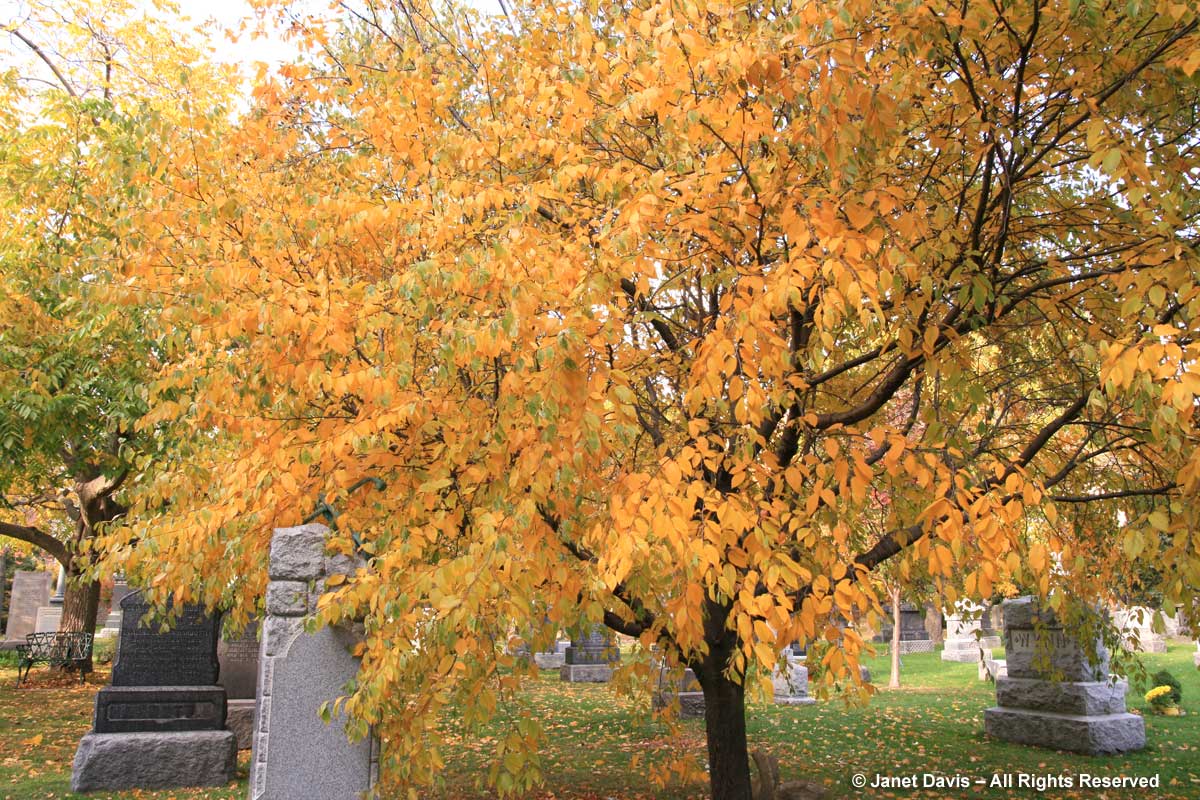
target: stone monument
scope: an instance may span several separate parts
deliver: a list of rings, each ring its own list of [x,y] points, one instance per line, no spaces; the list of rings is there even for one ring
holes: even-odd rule
[[[142,619],[149,608],[140,591],[122,598],[122,628],[110,686],[102,688],[96,698],[92,731],[81,739],[73,764],[71,787],[76,792],[143,788],[152,789],[223,785],[234,778],[236,763],[236,740],[234,734],[224,729],[226,712],[225,690],[217,685],[218,665],[216,654],[219,619],[206,613],[202,605],[183,605],[165,632],[159,622]]]
[[[250,749],[253,741],[254,721],[257,702],[257,685],[260,645],[258,640],[259,620],[252,620],[237,636],[222,636],[217,645],[217,654],[220,665],[219,684],[225,688],[228,701],[227,707],[226,728],[237,736],[239,750]]]
[[[1160,634],[1154,631],[1152,626],[1154,614],[1153,610],[1143,607],[1119,608],[1113,615],[1114,623],[1121,634],[1122,638],[1133,652],[1166,653],[1167,649],[1165,638]]]
[[[14,574],[10,599],[9,612],[3,649],[11,649],[26,642],[26,634],[34,633],[38,609],[48,603],[51,595],[51,573],[44,571],[32,571],[18,570]]]
[[[349,741],[340,715],[327,724],[319,718],[319,707],[343,695],[346,684],[358,674],[359,661],[351,652],[362,636],[357,631],[337,626],[323,628],[310,633],[304,630],[304,618],[314,611],[328,575],[354,573],[362,564],[361,560],[345,556],[327,556],[324,551],[329,529],[317,523],[275,530],[270,547],[269,576],[258,672],[259,711],[255,728],[250,778],[249,800],[355,800],[370,791],[376,781],[378,765],[377,741],[372,734],[359,741]]]
[[[57,632],[60,626],[65,600],[66,576],[65,568],[60,565],[53,595],[49,598],[45,604],[37,609],[34,632],[43,632],[50,633]]]
[[[561,669],[565,664],[565,654],[570,642],[560,640],[556,642],[553,650],[533,653],[533,658],[539,669],[551,670],[556,669]]]
[[[124,578],[116,577],[113,584],[109,610],[102,628],[97,634],[97,638],[109,638],[117,636],[120,630],[122,618],[120,602],[133,591]]]
[[[1066,632],[1052,611],[1038,609],[1031,596],[1003,602],[1007,675],[996,679],[997,706],[985,711],[985,730],[988,735],[1007,741],[1096,755],[1134,751],[1146,746],[1143,717],[1126,712],[1125,698],[1127,681],[1110,679],[1108,669],[1109,655],[1099,637],[1082,647],[1078,639]]]
[[[596,624],[585,628],[586,633],[572,636],[571,645],[565,649],[565,663],[560,670],[560,680],[571,682],[606,682],[612,679],[613,670],[612,665],[620,661],[620,653],[612,637],[602,625]]]
[[[689,668],[683,670],[682,674],[673,674],[664,662],[660,666],[657,686],[652,696],[652,710],[660,710],[677,706],[679,718],[701,718],[705,716],[706,705],[704,695],[693,670]]]
[[[934,648],[932,640],[925,626],[925,611],[905,601],[901,604],[900,621],[900,637],[899,650],[900,654],[922,652],[932,652]],[[892,639],[892,625],[885,624],[878,638],[880,642],[890,643]]]
[[[808,695],[809,673],[807,668],[798,657],[785,650],[774,670],[772,678],[774,693],[774,700],[777,705],[810,705],[817,701]],[[869,674],[863,679],[869,681]]]
[[[1003,618],[1001,605],[984,604],[984,609],[980,621],[981,638],[980,643],[984,648],[994,649],[1000,647],[1003,627]]]
[[[984,611],[983,607],[967,602],[961,602],[947,611],[947,634],[941,656],[942,660],[963,663],[973,663],[986,660],[991,656],[991,649],[981,644],[982,630],[981,616]]]

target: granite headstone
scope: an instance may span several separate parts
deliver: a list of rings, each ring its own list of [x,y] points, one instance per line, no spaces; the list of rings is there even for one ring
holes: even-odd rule
[[[163,623],[143,619],[150,609],[140,590],[125,596],[120,602],[122,615],[120,639],[112,674],[112,686],[216,686],[219,673],[217,646],[220,628],[219,617],[208,613],[203,606],[188,603],[180,609],[167,630],[162,631]]]
[[[786,650],[774,670],[772,678],[774,694],[774,700],[777,705],[808,705],[817,702],[808,694],[809,676],[809,671],[799,658],[790,655]]]
[[[620,653],[611,634],[600,624],[584,627],[584,632],[572,637],[571,645],[565,651],[565,663],[560,670],[560,680],[571,682],[607,682],[613,675],[612,664],[619,662]]]
[[[985,710],[985,730],[989,736],[1008,741],[1095,755],[1133,751],[1145,747],[1144,720],[1139,716],[1126,712],[1125,697],[1128,683],[1108,677],[1109,654],[1099,637],[1086,641],[1066,631],[1053,611],[1039,608],[1032,597],[1004,601],[1005,641],[1007,677],[996,677],[997,706]]]
[[[679,673],[678,669],[671,670],[663,663],[659,669],[658,685],[652,696],[652,710],[675,709],[679,718],[701,718],[705,716],[706,705],[704,695],[693,670],[688,668]]]
[[[92,731],[82,738],[74,760],[71,785],[73,791],[148,789],[220,785],[232,780],[236,765],[236,736],[226,729],[226,690],[216,684],[219,670],[216,649],[220,618],[207,613],[202,606],[187,604],[168,616],[168,623],[144,618],[149,608],[141,592],[134,592],[121,599],[122,626],[112,685],[102,688],[96,697]]]
[[[345,556],[327,556],[324,549],[329,529],[319,523],[274,530],[270,550],[266,616],[262,629],[258,682],[259,711],[255,729],[249,788],[249,800],[354,800],[369,792],[377,780],[378,760],[377,740],[372,734],[359,741],[349,741],[340,716],[327,724],[318,716],[320,706],[343,695],[346,684],[358,674],[359,660],[351,652],[362,636],[355,630],[334,626],[306,632],[303,619],[314,610],[328,575],[352,573],[362,565],[360,560]]]
[[[5,634],[5,649],[11,649],[17,645],[26,643],[26,635],[35,632],[35,625],[39,607],[46,606],[50,598],[52,576],[49,572],[18,570],[14,574],[10,598],[9,613]]]
[[[252,747],[255,714],[257,705],[256,697],[260,644],[258,638],[259,620],[251,620],[240,633],[222,636],[218,644],[217,653],[220,666],[218,683],[225,688],[228,698],[226,727],[237,735],[239,749],[248,749]]]

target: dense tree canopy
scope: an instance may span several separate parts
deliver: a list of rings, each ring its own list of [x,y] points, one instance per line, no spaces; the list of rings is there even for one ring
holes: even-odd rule
[[[539,645],[558,627],[596,619],[695,669],[708,700],[709,768],[715,798],[749,797],[743,701],[789,641],[827,640],[826,679],[852,675],[864,643],[845,619],[878,617],[882,596],[865,574],[891,558],[900,577],[918,568],[949,600],[990,596],[1001,580],[1034,588],[1051,602],[1101,600],[1153,561],[1164,598],[1192,609],[1200,579],[1195,401],[1197,393],[1200,36],[1191,6],[1173,2],[687,2],[518,3],[496,20],[424,2],[365,0],[328,21],[297,18],[312,57],[257,88],[254,107],[235,136],[196,137],[153,186],[157,210],[140,224],[146,243],[126,273],[137,289],[180,297],[158,324],[178,332],[148,425],[183,425],[196,449],[156,465],[131,526],[108,544],[163,589],[213,602],[235,592],[245,614],[261,592],[270,528],[298,522],[326,492],[343,511],[338,548],[360,534],[371,565],[322,599],[322,622],[364,617],[363,669],[346,709],[382,730],[388,785],[426,781],[441,762],[433,729],[439,711],[460,700],[485,717],[521,680],[501,670],[508,637],[551,608]],[[537,780],[537,722],[517,713],[492,777],[505,790]],[[386,490],[343,494],[365,477],[383,478]]]
[[[148,389],[161,359],[155,320],[159,299],[137,304],[114,281],[131,253],[140,252],[142,237],[135,219],[171,138],[193,127],[193,118],[217,113],[226,85],[217,81],[217,72],[201,63],[186,34],[144,16],[124,1],[31,3],[12,10],[18,16],[4,21],[4,74],[0,95],[0,534],[36,545],[60,560],[74,584],[67,596],[63,625],[66,630],[88,630],[96,617],[99,582],[80,580],[97,527],[125,511],[120,493],[142,459],[162,448],[162,438],[150,429],[135,433],[135,423],[148,408]]]

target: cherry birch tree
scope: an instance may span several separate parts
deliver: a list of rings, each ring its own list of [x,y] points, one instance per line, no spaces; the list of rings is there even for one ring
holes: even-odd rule
[[[1195,402],[1200,383],[1196,357],[1200,46],[1194,9],[1177,2],[669,2],[514,3],[499,19],[416,0],[347,3],[328,21],[296,15],[311,57],[258,86],[254,109],[234,137],[197,142],[197,155],[163,177],[142,260],[128,274],[138,288],[188,297],[159,323],[190,331],[146,424],[181,425],[203,434],[212,458],[164,460],[139,504],[147,516],[109,543],[148,576],[209,603],[236,584],[245,607],[262,591],[270,527],[299,523],[322,493],[343,511],[334,549],[362,540],[369,566],[321,598],[320,623],[363,618],[362,671],[344,706],[357,721],[382,728],[387,790],[427,781],[441,763],[435,720],[458,703],[473,722],[518,699],[523,672],[505,654],[508,633],[551,608],[539,645],[558,627],[596,620],[693,668],[706,695],[708,767],[714,799],[751,797],[744,714],[747,688],[764,679],[790,641],[824,642],[824,680],[857,679],[864,641],[840,620],[882,613],[876,566],[917,567],[941,586],[945,601],[991,596],[1001,579],[1032,587],[1052,605],[1104,598],[1137,561],[1157,564],[1164,597],[1191,610],[1200,578]],[[524,791],[539,779],[536,719],[515,712],[490,777],[502,791]],[[346,494],[348,487],[374,476],[387,488]]]

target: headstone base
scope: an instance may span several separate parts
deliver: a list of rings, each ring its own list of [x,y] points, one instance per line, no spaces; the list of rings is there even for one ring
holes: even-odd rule
[[[93,731],[98,734],[147,732],[218,731],[225,727],[226,690],[218,686],[151,686],[147,687],[105,686],[96,695]]]
[[[1126,712],[1125,698],[1129,684],[1124,680],[1094,682],[1062,682],[1038,679],[998,677],[996,681],[996,701],[1001,707],[1034,710],[1052,709],[1059,714],[1102,716]]]
[[[960,663],[974,663],[980,659],[980,645],[975,639],[956,639],[954,640],[947,640],[941,654],[941,660]]]
[[[252,748],[257,701],[253,699],[228,700],[225,728],[236,735],[238,750],[247,750]]]
[[[560,669],[560,680],[568,682],[582,682],[603,683],[611,680],[614,671],[608,664],[565,664]]]
[[[655,693],[652,702],[652,709],[661,710],[677,703],[679,708],[678,715],[679,719],[698,718],[704,718],[706,706],[703,692],[675,692],[664,691]]]
[[[235,778],[237,748],[235,735],[228,731],[187,731],[163,733],[88,733],[81,739],[73,764],[71,788],[74,792],[108,790],[176,788],[225,785]]]
[[[1129,713],[1121,713],[1096,716],[1086,716],[1024,709],[993,707],[984,711],[985,731],[988,735],[1001,740],[1093,755],[1122,753],[1143,749],[1146,743],[1143,717]]]
[[[1007,664],[1005,660],[998,660],[994,659],[989,650],[979,664],[978,671],[978,680],[996,680],[1007,677]]]
[[[565,654],[560,652],[540,652],[533,654],[533,659],[535,663],[539,668],[544,670],[561,669],[565,664]]]

